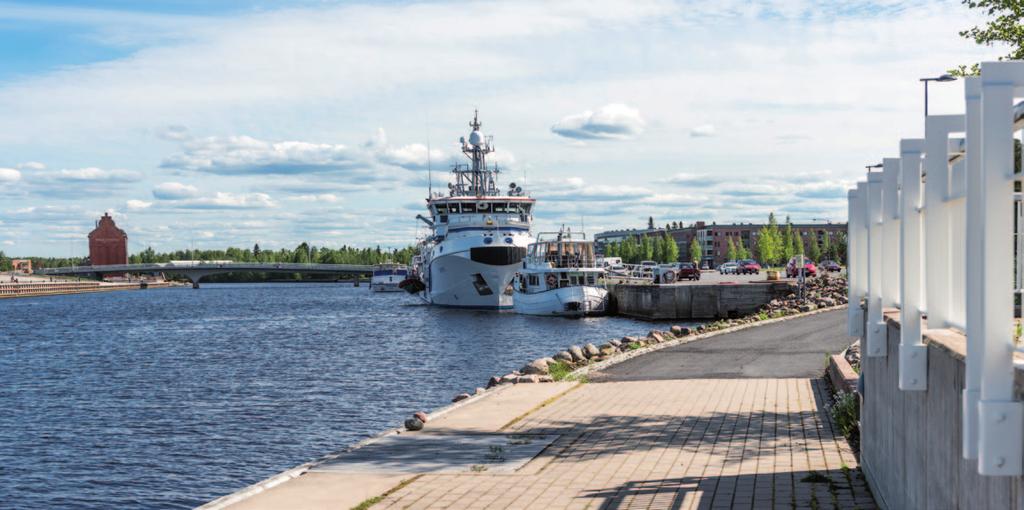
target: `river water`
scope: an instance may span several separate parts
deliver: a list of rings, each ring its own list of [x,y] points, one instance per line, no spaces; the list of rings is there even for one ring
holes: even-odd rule
[[[574,343],[603,342],[610,338],[647,332],[653,324],[613,317],[576,320],[519,316],[511,313],[452,310],[426,306],[403,294],[373,294],[365,287],[307,283],[303,284],[205,284],[201,290],[181,288],[0,300],[0,507],[149,508],[190,508],[399,424],[412,412],[445,406],[453,395],[482,386],[491,375],[505,373]]]

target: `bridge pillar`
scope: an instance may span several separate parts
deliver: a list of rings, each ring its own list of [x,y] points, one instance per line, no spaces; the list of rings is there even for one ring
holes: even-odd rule
[[[200,289],[200,283],[199,285],[200,279],[205,275],[200,273],[181,273],[192,282],[192,289]]]

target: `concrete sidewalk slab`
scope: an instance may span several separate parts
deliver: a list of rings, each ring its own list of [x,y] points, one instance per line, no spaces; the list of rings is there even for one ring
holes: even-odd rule
[[[418,453],[404,453],[402,448],[387,448],[388,445],[400,445],[398,438],[403,441],[422,436],[427,439],[441,435],[483,433],[494,433],[555,398],[573,389],[578,383],[562,382],[505,386],[447,410],[443,410],[430,420],[423,431],[386,435],[355,450],[330,455],[299,476],[258,492],[229,506],[232,510],[281,509],[348,509],[370,498],[381,495],[424,470],[424,458]],[[511,469],[520,466],[553,440],[553,434],[538,441],[531,441],[531,445],[512,445],[514,456],[508,457],[519,460]],[[381,452],[416,459],[420,469],[401,468],[401,460],[384,455],[367,456],[357,452],[364,449],[372,453],[379,442],[384,442]],[[351,454],[361,462],[347,469],[340,460]],[[506,435],[494,434],[504,444],[509,443]],[[437,452],[437,442],[428,440],[422,444],[434,444],[433,452]],[[489,444],[476,444],[486,450],[490,454]],[[453,468],[440,462],[438,469]],[[371,458],[378,469],[369,469]],[[501,472],[504,468],[496,468],[495,472]]]

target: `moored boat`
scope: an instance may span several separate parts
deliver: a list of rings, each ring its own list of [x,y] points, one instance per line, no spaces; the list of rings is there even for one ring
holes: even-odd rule
[[[370,290],[374,292],[397,292],[403,289],[398,285],[407,278],[409,272],[408,267],[403,264],[391,263],[375,264],[370,282]]]
[[[538,235],[537,241],[529,245],[526,257],[514,287],[513,304],[517,314],[578,317],[588,315],[598,315],[606,312],[608,305],[608,290],[598,284],[605,270],[596,264],[593,243],[586,240],[583,234],[574,234],[564,228],[562,232]]]
[[[527,246],[531,241],[530,230],[534,201],[516,183],[510,183],[506,191],[501,191],[497,185],[498,167],[486,161],[488,155],[495,151],[490,137],[480,132],[481,124],[476,115],[470,125],[472,131],[467,139],[460,139],[461,149],[471,163],[453,165],[447,194],[431,192],[426,204],[430,217],[416,216],[430,228],[430,234],[419,244],[412,275],[401,284],[402,289],[422,296],[427,303],[448,307],[482,309],[510,309],[513,305],[512,281],[526,253]]]

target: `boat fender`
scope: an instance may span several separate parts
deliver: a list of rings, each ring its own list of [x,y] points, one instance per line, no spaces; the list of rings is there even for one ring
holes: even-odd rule
[[[675,272],[671,270],[668,270],[661,274],[661,278],[664,283],[670,283],[674,282],[675,278]]]

